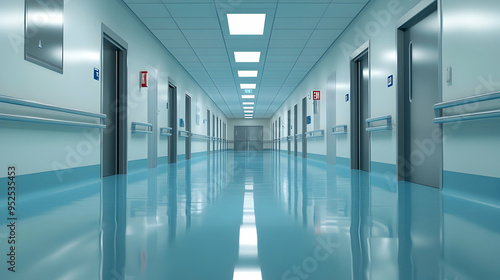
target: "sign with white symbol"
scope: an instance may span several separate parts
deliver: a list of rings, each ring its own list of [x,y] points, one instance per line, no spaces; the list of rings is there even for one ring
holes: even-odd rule
[[[320,100],[320,91],[313,91],[313,100]]]

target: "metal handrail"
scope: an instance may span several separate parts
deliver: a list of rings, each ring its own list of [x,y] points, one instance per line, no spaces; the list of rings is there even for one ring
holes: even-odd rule
[[[369,132],[381,131],[392,130],[392,115],[386,115],[388,116],[384,116],[366,119],[366,124],[367,126],[366,131]],[[383,121],[384,119],[386,122],[386,124],[381,126],[371,127],[370,126],[371,123],[379,121]]]
[[[190,132],[188,131],[182,131],[182,130],[178,132],[179,136],[179,137],[183,137],[187,138],[190,137]]]
[[[202,140],[206,140],[210,139],[210,137],[205,135],[193,133],[191,133],[191,136],[193,140],[198,139]]]
[[[34,117],[26,116],[21,116],[5,114],[0,114],[0,120],[11,121],[16,121],[32,123],[49,124],[62,125],[66,126],[79,127],[94,128],[105,129],[107,125],[101,124],[96,124],[80,122],[69,121],[52,119]]]
[[[96,128],[103,129],[107,126],[102,122],[108,117],[104,114],[100,114],[94,113],[73,109],[55,106],[38,102],[26,100],[18,98],[2,95],[0,95],[0,103],[3,103],[21,106],[39,109],[54,111],[76,115],[97,118],[99,119],[99,124],[63,120],[46,118],[27,116],[20,115],[0,114],[0,120],[26,122],[31,123],[50,124],[77,127]]]
[[[168,127],[160,127],[160,136],[172,136],[172,128]]]
[[[152,124],[146,123],[136,122],[132,122],[131,125],[131,129],[133,134],[152,134],[153,126]],[[146,130],[138,130],[137,127],[138,126],[146,127]]]
[[[448,116],[442,116],[442,109],[476,103],[493,100],[500,99],[500,91],[496,91],[498,92],[494,92],[483,94],[447,101],[435,104],[433,107],[436,117],[433,122],[437,124],[442,123],[447,123],[463,121],[484,119],[495,118],[500,117],[500,110],[495,110],[480,112],[468,113],[456,115]]]
[[[41,109],[66,113],[90,117],[93,117],[102,119],[106,119],[106,115],[104,114],[93,113],[80,110],[73,109],[56,106],[48,104],[41,103],[39,102],[26,100],[18,98],[2,95],[0,95],[0,103],[4,103],[22,106]]]
[[[306,134],[306,138],[310,138],[323,137],[324,135],[324,130],[316,130],[314,131],[309,131],[304,134]],[[318,134],[319,132],[319,135],[314,135],[317,134]]]
[[[332,134],[334,135],[338,135],[347,134],[347,125],[343,124],[345,125],[337,125],[332,127]],[[336,130],[339,129],[342,128],[342,130]]]

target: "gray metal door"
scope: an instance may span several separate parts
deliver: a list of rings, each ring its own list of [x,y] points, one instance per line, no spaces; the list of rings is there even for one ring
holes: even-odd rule
[[[177,122],[177,90],[175,86],[169,83],[169,125],[172,129],[172,136],[169,136],[169,142],[168,163],[177,163],[177,135],[178,131]]]
[[[261,126],[254,126],[250,127],[247,127],[247,134],[248,146],[248,150],[255,151],[262,151],[263,149],[263,127]]]
[[[294,152],[294,156],[297,157],[297,153],[298,145],[297,138],[296,136],[298,132],[297,128],[298,122],[298,108],[297,103],[294,107],[294,126],[293,130]]]
[[[291,137],[291,110],[288,110],[287,117],[287,137],[288,155],[292,154],[291,153],[291,141],[289,137],[290,135]]]
[[[234,147],[235,151],[245,151],[248,149],[247,146],[247,132],[246,127],[236,126],[235,125],[234,132]]]
[[[186,94],[185,107],[185,129],[188,133],[188,137],[185,138],[185,154],[186,160],[192,159],[191,158],[191,135],[190,137],[191,129],[191,97],[187,95]]]
[[[217,124],[216,122],[215,115],[212,115],[212,138],[213,136],[212,145],[212,149],[214,153],[216,149],[216,143],[215,139],[216,135],[216,128]]]
[[[210,115],[210,110],[207,110],[207,130],[206,135],[210,137],[210,129],[211,123],[210,119],[211,113]],[[207,155],[210,155],[210,148],[211,150],[210,143],[210,139],[208,139],[207,142]]]
[[[438,15],[435,11],[405,31],[405,59],[407,67],[405,74],[406,87],[404,93],[405,115],[404,127],[405,131],[404,142],[405,149],[404,153],[405,161],[411,165],[406,167],[408,172],[406,179],[411,182],[432,187],[440,187],[442,167],[442,146],[432,140],[434,135],[440,135],[440,127],[433,123],[434,114],[433,105],[439,102],[438,61],[439,57],[438,48],[439,28]]]
[[[281,151],[281,144],[282,130],[281,117],[279,117],[278,120],[278,149],[280,153]]]
[[[118,110],[117,106],[118,92],[118,49],[113,44],[104,39],[103,50],[103,113],[107,115],[106,124],[106,128],[103,134],[103,151],[102,174],[103,177],[110,176],[118,174]]]
[[[327,110],[327,129],[328,127],[327,134],[327,163],[334,165],[336,164],[336,136],[332,134],[329,130],[331,127],[335,126],[336,122],[336,75],[335,73],[328,77],[327,82],[326,101],[328,105],[326,106],[331,110]]]
[[[351,126],[352,136],[351,143],[352,147],[351,154],[351,168],[369,172],[370,170],[370,136],[366,129],[367,128],[366,121],[369,117],[369,72],[368,53],[366,52],[357,59],[353,61],[353,71],[352,76],[354,89],[353,87],[351,114]]]
[[[156,73],[149,71],[148,92],[148,122],[153,125],[153,134],[147,136],[148,138],[148,168],[153,168],[157,167],[157,163],[158,127],[158,93],[157,80]]]
[[[302,103],[302,133],[301,137],[302,141],[302,158],[307,158],[307,140],[305,136],[306,136],[307,128],[307,98],[303,98]]]

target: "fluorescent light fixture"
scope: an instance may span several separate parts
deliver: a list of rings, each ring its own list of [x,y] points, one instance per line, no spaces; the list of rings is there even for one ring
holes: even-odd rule
[[[252,113],[252,115],[254,111],[252,110],[244,110],[244,113]]]
[[[240,84],[241,89],[256,89],[256,84]]]
[[[260,58],[261,52],[234,52],[235,60],[237,62],[259,62],[260,60]]]
[[[227,14],[230,35],[263,35],[264,31],[265,24],[266,14]]]
[[[253,117],[253,114],[246,114],[243,116],[248,117]]]
[[[255,108],[253,107],[243,107],[243,109],[248,110],[252,110]]]
[[[256,103],[252,102],[244,102],[241,104],[246,105],[253,105]]]
[[[245,119],[252,119],[254,117],[245,117]]]
[[[253,71],[255,70],[249,71],[240,71],[242,70],[238,71],[238,76],[241,77],[257,77],[258,75],[258,71]]]
[[[245,99],[254,99],[255,97],[255,95],[242,95],[242,98]]]

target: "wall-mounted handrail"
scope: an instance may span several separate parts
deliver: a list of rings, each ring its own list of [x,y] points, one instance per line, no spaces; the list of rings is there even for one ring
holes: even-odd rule
[[[287,141],[288,137],[284,136],[285,137],[281,137],[280,140],[281,141]]]
[[[73,109],[56,106],[28,100],[2,95],[0,95],[0,103],[4,103],[9,104],[45,110],[54,111],[70,114],[83,116],[95,118],[99,118],[99,124],[83,122],[69,121],[65,120],[44,118],[20,115],[0,114],[0,120],[24,122],[46,124],[50,124],[77,127],[96,128],[103,129],[107,127],[103,122],[106,118],[106,114],[101,114],[88,112],[80,110]]]
[[[153,126],[153,125],[148,123],[132,122],[131,125],[131,129],[133,134],[152,134]],[[146,129],[144,130],[138,129],[138,127],[143,127]]]
[[[168,127],[160,127],[160,136],[172,136],[172,128]]]
[[[334,135],[338,135],[347,134],[347,125],[343,124],[345,125],[337,125],[332,127],[332,134]]]
[[[295,139],[296,137],[297,141],[302,141],[303,135],[304,134],[295,134]]]
[[[323,137],[324,135],[324,130],[316,130],[314,131],[309,131],[305,133],[307,139],[308,138],[312,138]]]
[[[210,137],[205,135],[193,133],[191,133],[191,138],[194,140],[205,140],[205,141],[209,139],[210,139]]]
[[[48,110],[61,112],[71,114],[84,116],[98,118],[102,119],[106,119],[106,115],[104,114],[93,113],[80,110],[73,109],[56,106],[42,103],[33,101],[26,100],[3,95],[0,95],[0,103],[4,103],[22,106],[28,107]]]
[[[11,121],[15,121],[32,123],[49,124],[77,127],[94,128],[105,129],[107,125],[101,124],[96,124],[80,122],[69,121],[52,119],[43,118],[26,116],[21,116],[5,114],[0,114],[0,120]]]
[[[288,137],[287,135],[287,141],[292,141],[294,136],[293,135],[289,135]]]
[[[367,126],[366,131],[370,132],[381,131],[392,130],[392,115],[386,115],[388,116],[384,116],[366,119],[366,124]],[[371,124],[378,121],[384,121],[385,119],[386,123],[384,125],[372,127],[369,125]]]
[[[190,137],[190,132],[188,131],[182,131],[182,130],[178,132],[180,138],[181,137],[186,137],[184,138]]]
[[[437,124],[442,123],[447,123],[463,121],[484,119],[500,117],[500,110],[483,111],[483,112],[466,113],[457,115],[446,116],[442,116],[442,110],[448,108],[471,104],[476,103],[493,100],[500,99],[500,91],[496,91],[498,92],[494,92],[483,94],[447,101],[435,104],[433,107],[436,117],[433,122]]]

